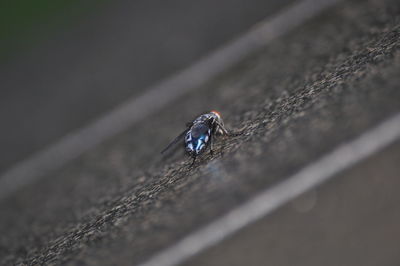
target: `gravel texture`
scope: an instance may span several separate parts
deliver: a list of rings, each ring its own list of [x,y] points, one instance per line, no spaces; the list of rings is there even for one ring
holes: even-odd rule
[[[354,137],[400,110],[399,72],[400,68],[400,3],[396,1],[376,1],[346,1],[271,44],[158,114],[90,151],[40,182],[23,189],[0,205],[3,216],[1,220],[0,256],[2,264],[36,264],[129,265],[142,261],[154,253],[241,203],[259,191],[278,182],[341,143]],[[159,156],[159,151],[184,128],[184,123],[210,108],[220,110],[227,126],[240,136],[219,138],[214,155],[206,154],[192,167],[188,158],[177,155],[164,159]]]
[[[400,184],[398,163],[400,156],[400,141],[376,154],[349,170],[345,171],[326,184],[310,191],[281,208],[276,212],[260,220],[216,246],[182,264],[187,266],[206,265],[212,266],[269,265],[305,265],[309,266],[326,265],[362,265],[367,266],[390,265],[398,265],[400,260],[399,246],[400,242],[400,236],[398,228],[400,221],[400,212],[398,205],[400,195],[397,191]]]

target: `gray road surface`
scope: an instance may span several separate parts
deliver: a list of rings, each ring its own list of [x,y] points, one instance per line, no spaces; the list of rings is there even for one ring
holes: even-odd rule
[[[400,141],[385,150],[371,157],[350,170],[343,173],[328,183],[303,195],[275,213],[255,223],[226,241],[184,264],[193,266],[198,265],[309,265],[398,265],[400,260],[399,248],[400,244],[400,232],[398,226],[400,222],[400,211],[398,207],[399,197],[398,189],[400,184],[398,163],[400,158]]]
[[[45,34],[37,45],[31,48],[29,39],[19,46],[25,47],[8,62],[0,62],[0,82],[1,86],[0,109],[0,124],[3,125],[0,134],[0,173],[15,162],[27,157],[36,151],[56,141],[71,131],[83,126],[98,116],[111,110],[128,98],[141,94],[147,87],[168,76],[183,69],[189,64],[244,32],[265,17],[275,13],[292,1],[235,0],[175,1],[118,0],[111,3],[104,3],[90,8],[88,3],[81,5],[90,10],[78,17],[72,16],[63,18],[69,27],[59,27],[56,32]],[[81,7],[76,2],[76,8]]]
[[[352,139],[400,110],[399,72],[400,68],[400,33],[399,22],[400,6],[398,1],[346,1],[270,44],[231,69],[162,111],[92,150],[39,182],[23,189],[0,204],[2,215],[0,222],[0,255],[2,264],[20,263],[25,264],[61,263],[91,265],[129,265],[144,261],[156,252],[169,246],[194,230],[210,222],[262,190],[276,184],[345,141]],[[217,109],[221,111],[229,128],[242,134],[236,137],[219,139],[214,157],[206,153],[192,169],[189,160],[178,156],[163,161],[158,156],[159,150],[180,131],[186,121],[209,109]],[[339,189],[331,182],[321,189],[321,199]],[[219,258],[212,250],[193,262],[214,261]],[[328,220],[323,229],[332,234],[338,228]],[[398,153],[377,156],[390,164]],[[366,219],[364,226],[386,223],[378,220]],[[348,190],[358,186],[354,185],[344,188],[342,201],[348,196]],[[354,229],[360,218],[348,217]],[[346,175],[354,176],[353,182],[358,182],[357,173],[349,171]],[[375,258],[378,266],[385,261],[383,255]],[[227,243],[219,249],[229,254]],[[279,212],[270,219],[279,219]],[[300,235],[297,243],[304,244]]]

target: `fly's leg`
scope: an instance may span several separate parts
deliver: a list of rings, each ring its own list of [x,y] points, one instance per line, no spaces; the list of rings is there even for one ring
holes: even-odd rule
[[[195,154],[193,157],[192,155],[193,160],[190,166],[191,167],[193,167],[196,159],[196,158]]]
[[[239,136],[243,134],[240,132],[228,132],[228,131],[224,126],[224,125],[216,121],[216,123],[219,129],[222,129],[220,130],[224,133],[222,134],[225,135],[232,137]]]
[[[220,131],[222,131],[224,135],[229,135],[228,131],[227,130],[224,126],[225,125],[223,125],[217,121],[215,121],[217,129],[218,128],[222,130]]]
[[[212,157],[214,155],[213,146],[214,140],[214,136],[213,138],[214,133],[213,132],[210,136],[210,153]]]
[[[217,122],[215,121],[217,123],[213,124],[210,136],[210,153],[212,157],[214,154],[213,145],[214,147],[214,135],[216,134],[218,126]]]

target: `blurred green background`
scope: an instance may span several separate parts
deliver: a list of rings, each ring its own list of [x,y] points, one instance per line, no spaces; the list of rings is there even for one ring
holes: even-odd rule
[[[143,93],[154,84],[180,71],[222,45],[239,36],[257,23],[293,2],[295,0],[204,0],[200,1],[164,0],[90,0],[84,1],[68,0],[5,0],[0,3],[0,122],[2,126],[0,133],[0,173],[6,171],[9,167],[41,150],[117,107],[125,101]]]
[[[19,52],[36,45],[41,40],[49,38],[52,32],[68,27],[72,26],[77,23],[86,15],[98,10],[107,0],[91,0],[87,1],[69,0],[57,0],[59,1],[43,0],[34,1],[28,0],[5,0],[0,2],[0,59],[5,60],[9,59]]]

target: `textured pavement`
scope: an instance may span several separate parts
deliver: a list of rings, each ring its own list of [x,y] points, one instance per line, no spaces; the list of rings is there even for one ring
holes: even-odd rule
[[[400,111],[400,93],[398,86],[400,79],[400,4],[396,1],[346,1],[273,42],[238,65],[178,101],[158,114],[90,151],[68,165],[35,184],[28,186],[0,204],[2,215],[0,222],[0,256],[2,264],[50,264],[129,265],[140,262],[194,230],[208,223],[263,189],[275,184],[345,141],[352,139],[386,118]],[[217,140],[215,156],[205,155],[191,168],[189,159],[177,156],[163,160],[158,153],[183,127],[185,123],[200,113],[211,109],[221,110],[227,127],[241,135]]]
[[[51,27],[54,30],[46,35],[42,32],[48,25],[39,25],[34,37],[43,40],[34,45],[29,39],[18,43],[24,48],[13,54],[14,60],[4,62],[0,61],[0,81],[2,90],[0,100],[0,123],[6,125],[0,132],[0,172],[16,162],[64,136],[71,131],[83,126],[99,116],[110,111],[128,98],[139,95],[148,87],[184,68],[206,54],[246,31],[250,27],[264,18],[277,12],[293,0],[266,1],[260,0],[221,0],[217,2],[210,0],[188,2],[176,0],[164,1],[160,0],[146,1],[115,0],[111,2],[105,1],[72,2],[66,5],[75,10],[84,9],[79,16],[70,9],[61,14]],[[0,48],[4,44],[1,39]]]
[[[400,260],[399,248],[400,244],[400,231],[398,227],[400,220],[400,211],[398,207],[399,197],[398,188],[400,184],[398,163],[400,158],[400,142],[372,156],[350,170],[345,171],[325,185],[310,191],[285,206],[275,213],[253,224],[217,246],[190,260],[182,265],[218,265],[222,266],[227,265],[329,265],[398,265]]]

